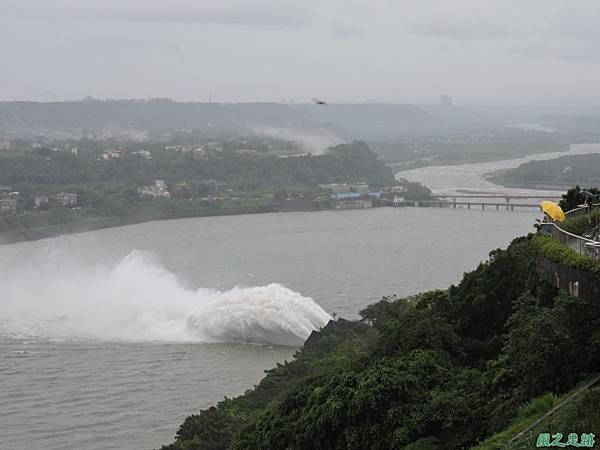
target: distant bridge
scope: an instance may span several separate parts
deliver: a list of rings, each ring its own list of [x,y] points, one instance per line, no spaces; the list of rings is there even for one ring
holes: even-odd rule
[[[539,203],[514,203],[506,202],[502,203],[496,202],[482,202],[460,201],[427,200],[429,201],[415,201],[413,206],[446,207],[452,207],[456,209],[459,206],[466,206],[468,210],[472,207],[481,207],[482,211],[487,207],[491,208],[495,207],[497,211],[501,208],[512,211],[516,208],[534,208],[542,210]]]
[[[486,209],[486,207],[498,210],[503,209],[513,212],[515,208],[532,208],[541,209],[539,202],[528,202],[525,200],[560,200],[562,197],[558,195],[531,195],[509,194],[437,194],[432,196],[433,200],[404,202],[394,205],[398,206],[450,207],[457,208],[457,206],[466,207],[467,209],[476,208]],[[492,200],[503,200],[502,202]]]
[[[504,199],[510,202],[510,199],[542,199],[559,200],[563,197],[560,195],[530,195],[508,194],[448,194],[444,195],[440,194],[436,194],[431,196],[434,198],[439,198],[443,199],[450,198],[456,199],[461,198],[467,198],[465,199],[474,198],[500,199]]]

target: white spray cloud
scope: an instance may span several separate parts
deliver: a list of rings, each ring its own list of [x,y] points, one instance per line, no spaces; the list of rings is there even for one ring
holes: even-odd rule
[[[331,317],[311,299],[277,284],[248,288],[235,288],[224,292],[207,289],[192,290],[184,288],[176,276],[163,267],[156,258],[145,252],[133,251],[112,267],[78,267],[63,260],[60,265],[50,262],[44,268],[38,265],[18,267],[0,272],[0,334],[11,336],[33,335],[63,338],[97,338],[115,340],[152,340],[182,342],[223,342],[268,343],[283,345],[300,345],[312,331],[325,325]]]
[[[345,140],[331,131],[324,128],[307,129],[271,126],[256,126],[252,128],[254,132],[270,137],[294,142],[301,146],[307,152],[314,154],[323,154],[326,149],[331,146],[346,142]]]

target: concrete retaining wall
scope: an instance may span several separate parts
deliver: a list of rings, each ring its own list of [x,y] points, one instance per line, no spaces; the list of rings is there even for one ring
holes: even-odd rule
[[[538,255],[536,259],[536,268],[539,274],[547,281],[554,286],[586,301],[591,302],[600,303],[600,276],[584,271],[556,263],[542,256]]]

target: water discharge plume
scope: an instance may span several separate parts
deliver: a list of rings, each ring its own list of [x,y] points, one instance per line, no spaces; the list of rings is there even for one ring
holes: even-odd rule
[[[274,138],[281,139],[294,142],[300,145],[305,151],[310,152],[315,155],[320,155],[324,153],[327,148],[339,144],[344,143],[347,141],[330,130],[322,127],[313,128],[287,127],[265,126],[256,125],[250,127],[253,132],[269,137]]]
[[[269,343],[283,345],[300,345],[312,331],[325,325],[331,317],[312,300],[277,284],[248,288],[235,288],[224,292],[208,289],[191,290],[184,287],[175,275],[167,270],[157,259],[147,252],[133,251],[112,267],[80,267],[63,260],[60,265],[51,263],[42,268],[32,265],[0,271],[0,283],[3,287],[0,299],[0,334],[19,335],[29,334],[65,338],[96,338],[120,340],[152,340],[182,342],[226,342]]]

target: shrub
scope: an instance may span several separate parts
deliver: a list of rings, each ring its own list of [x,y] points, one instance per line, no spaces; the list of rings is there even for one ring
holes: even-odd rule
[[[533,246],[538,253],[556,263],[564,265],[573,268],[593,273],[600,274],[600,263],[590,257],[580,254],[550,237],[542,234],[537,234],[532,237],[531,242]]]

